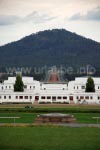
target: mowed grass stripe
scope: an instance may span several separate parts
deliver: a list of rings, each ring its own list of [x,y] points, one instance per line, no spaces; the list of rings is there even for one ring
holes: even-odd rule
[[[22,127],[8,128],[3,127],[1,128],[0,129],[0,149],[5,150],[85,150],[99,150],[100,148],[100,129],[98,128],[77,128],[59,127],[30,127],[20,128]]]

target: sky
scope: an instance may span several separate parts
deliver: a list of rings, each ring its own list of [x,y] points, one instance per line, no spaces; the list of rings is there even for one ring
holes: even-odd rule
[[[16,41],[30,34],[49,29],[56,29],[54,28],[61,29],[65,29],[69,31],[74,32],[85,37],[92,39],[96,41],[100,42],[100,0],[0,0],[0,45],[5,45],[3,44],[9,43],[13,41]]]

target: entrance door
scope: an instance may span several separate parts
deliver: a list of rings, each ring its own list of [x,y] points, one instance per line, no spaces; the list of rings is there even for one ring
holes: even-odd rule
[[[39,100],[39,96],[35,96],[35,101],[38,101]]]
[[[70,101],[73,101],[73,96],[71,96],[69,97]]]
[[[70,104],[74,104],[74,97],[73,96],[69,96]]]

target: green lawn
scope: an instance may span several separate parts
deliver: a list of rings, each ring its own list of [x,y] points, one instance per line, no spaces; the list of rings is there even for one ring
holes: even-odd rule
[[[97,120],[92,118],[93,117],[100,117],[100,113],[72,113],[75,117],[76,118],[78,123],[97,123]],[[98,123],[100,123],[100,119],[99,118]]]
[[[100,150],[100,128],[77,128],[59,127],[48,127],[44,126],[46,127],[22,127],[24,128],[18,127],[9,128],[1,127],[0,130],[0,149],[3,150]]]
[[[17,119],[15,119],[16,124],[17,123],[33,123],[34,120],[37,115],[37,113],[25,113],[19,112],[21,113],[17,112],[19,113],[0,113],[0,117],[21,117]],[[11,119],[0,118],[0,123],[13,123],[14,121],[15,120],[11,118]]]
[[[0,117],[16,117],[20,117],[20,119],[16,119],[15,122],[18,123],[33,123],[34,119],[37,115],[38,114],[40,113],[27,113],[21,112],[13,113],[9,112],[11,113],[0,113]],[[99,116],[100,118],[100,113],[71,113],[69,114],[73,114],[77,120],[78,123],[96,123],[96,120],[92,119],[92,117],[96,117]],[[0,123],[13,123],[14,121],[14,119],[2,119],[0,118]],[[100,119],[99,122],[97,123],[100,123]]]

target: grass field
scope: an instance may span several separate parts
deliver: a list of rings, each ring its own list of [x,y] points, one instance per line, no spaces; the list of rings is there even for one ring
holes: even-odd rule
[[[86,127],[79,127],[81,128],[76,127],[72,128],[70,127],[50,126],[52,125],[46,126],[42,126],[26,127],[25,125],[22,127],[0,127],[0,150],[100,150],[100,128]],[[31,109],[26,109],[23,107],[6,107],[5,109],[3,104],[3,108],[0,108],[0,117],[20,117],[20,119],[16,119],[15,122],[18,123],[33,123],[35,118],[37,114],[54,112],[66,113],[73,114],[77,120],[78,123],[96,123],[96,120],[92,119],[92,117],[100,117],[100,107],[98,106],[85,106],[72,106],[68,107],[62,106],[58,107],[56,106],[52,107],[46,106],[48,107],[42,105],[42,107],[34,107]],[[0,118],[0,123],[13,123],[15,119],[6,119]],[[97,123],[100,123],[100,119],[99,122]]]
[[[26,127],[20,128],[22,127],[7,128],[4,127],[0,128],[0,149],[3,150],[100,150],[100,128],[77,128],[59,127]]]
[[[21,112],[13,113],[9,112],[11,113],[0,113],[0,117],[20,117],[20,118],[15,120],[16,123],[33,123],[35,118],[39,113],[27,113]],[[94,117],[100,117],[100,113],[71,113],[69,114],[73,114],[77,120],[78,123],[96,123],[98,122],[94,119],[91,118]],[[0,123],[13,123],[14,121],[14,119],[10,119],[0,118]],[[99,122],[97,123],[100,123],[100,119]]]
[[[34,120],[37,115],[37,113],[26,113],[20,112],[22,113],[18,112],[20,113],[0,113],[0,117],[21,117],[17,119],[15,119],[16,124],[17,123],[33,123]],[[0,123],[13,123],[14,121],[14,119],[10,118],[12,119],[6,119],[8,118],[4,119],[6,118],[0,118]]]

